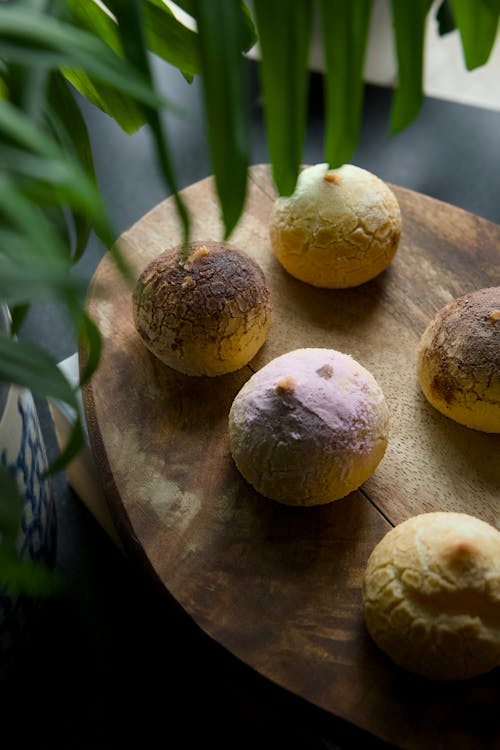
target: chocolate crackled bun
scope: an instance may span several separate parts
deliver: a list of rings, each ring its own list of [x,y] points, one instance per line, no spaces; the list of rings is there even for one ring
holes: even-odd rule
[[[399,204],[394,194],[387,184],[372,173],[350,164],[331,170],[325,163],[305,168],[300,174],[293,195],[277,198],[270,220],[270,234],[273,251],[281,264],[291,275],[302,281],[318,287],[341,288],[357,286],[377,276],[390,264],[399,244],[402,222]]]
[[[472,292],[452,301],[440,310],[422,335],[419,349],[417,371],[422,390],[428,401],[444,415],[468,427],[491,433],[500,433],[500,287],[489,287]]]
[[[254,374],[235,397],[229,415],[229,433],[231,453],[240,473],[260,494],[285,504],[307,506],[328,503],[343,497],[359,487],[375,470],[385,453],[388,437],[388,411],[383,392],[372,374],[350,356],[332,349],[310,348],[291,351],[276,358]]]
[[[370,635],[381,649],[398,665],[421,676],[436,680],[459,680],[474,677],[500,666],[500,531],[482,520],[466,514],[450,512],[434,512],[421,514],[407,520],[389,531],[372,551],[367,564],[363,582],[364,618]]]
[[[182,257],[180,246],[168,249],[152,261],[140,275],[133,292],[133,311],[135,326],[145,345],[155,356],[167,365],[187,375],[217,376],[234,371],[246,365],[263,345],[271,325],[271,305],[270,294],[262,269],[248,254],[226,243],[209,241],[191,243],[187,259]]]

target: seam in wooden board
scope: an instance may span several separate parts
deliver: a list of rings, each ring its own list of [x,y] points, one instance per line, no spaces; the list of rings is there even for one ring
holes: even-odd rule
[[[391,520],[376,504],[361,486],[358,490],[378,512],[391,527],[395,527],[395,523],[391,521]]]
[[[261,193],[272,201],[274,201],[276,197],[276,193],[267,191],[260,185],[259,185],[254,176],[252,170],[251,166],[247,174],[249,179],[252,183]],[[265,167],[268,165],[262,164],[251,165],[254,167]]]

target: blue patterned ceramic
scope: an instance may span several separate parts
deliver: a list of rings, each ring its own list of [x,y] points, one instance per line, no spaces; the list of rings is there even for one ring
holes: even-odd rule
[[[17,545],[22,558],[44,563],[52,567],[55,553],[55,511],[50,480],[42,476],[48,465],[45,448],[34,401],[29,391],[12,386],[3,386],[3,392],[0,396],[0,462],[10,470],[15,478],[24,504],[22,522]],[[0,591],[0,671],[7,661],[10,653],[29,620],[34,604],[30,598],[22,596],[13,596]]]

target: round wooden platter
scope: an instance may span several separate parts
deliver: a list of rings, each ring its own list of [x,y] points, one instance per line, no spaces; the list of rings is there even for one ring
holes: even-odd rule
[[[452,298],[478,288],[500,284],[500,228],[467,212],[410,191],[394,187],[403,214],[403,236],[392,266],[375,280],[352,290],[324,290],[310,287],[289,276],[272,256],[268,233],[269,215],[275,195],[266,164],[251,168],[246,212],[230,241],[250,253],[264,269],[272,294],[274,313],[269,340],[248,367],[219,379],[182,376],[162,364],[145,349],[133,326],[130,292],[107,257],[100,263],[91,286],[87,308],[104,336],[103,362],[83,394],[90,436],[106,495],[125,545],[165,587],[203,631],[266,678],[372,736],[405,748],[456,747],[499,747],[500,737],[495,706],[500,705],[498,670],[479,679],[451,685],[427,683],[395,667],[373,644],[364,629],[361,601],[361,582],[368,555],[390,527],[417,513],[441,509],[468,512],[500,527],[500,435],[482,434],[453,423],[429,406],[419,390],[415,368],[418,339],[434,313]],[[357,492],[328,506],[306,509],[286,507],[260,496],[245,483],[232,462],[228,446],[227,417],[234,396],[252,373],[278,355],[298,347],[330,347],[351,354],[373,373],[385,392],[391,415],[389,450],[373,476]],[[175,203],[169,197],[120,237],[119,244],[137,274],[161,251],[181,241]],[[211,177],[182,191],[193,220],[192,239],[219,239],[223,235]]]

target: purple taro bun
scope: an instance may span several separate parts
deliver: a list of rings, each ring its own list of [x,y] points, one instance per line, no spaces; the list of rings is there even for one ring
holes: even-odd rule
[[[240,473],[261,494],[285,504],[301,506],[324,504],[346,496],[371,476],[385,453],[388,436],[388,411],[382,390],[373,376],[352,357],[332,349],[307,348],[292,351],[274,359],[251,377],[234,399],[229,416],[229,432],[231,453]]]

